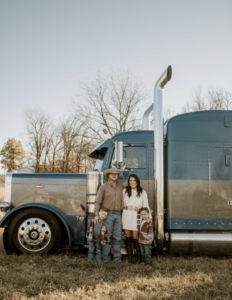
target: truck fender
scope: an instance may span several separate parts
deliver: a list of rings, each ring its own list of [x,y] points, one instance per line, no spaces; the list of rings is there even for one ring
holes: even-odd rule
[[[71,231],[69,227],[64,214],[59,210],[57,208],[50,205],[38,203],[28,203],[16,207],[7,212],[5,216],[1,219],[0,223],[0,227],[6,227],[9,223],[14,217],[18,212],[24,209],[31,208],[40,208],[48,211],[54,214],[58,219],[64,226],[66,230],[68,238],[68,245],[71,246],[72,244],[72,236]]]

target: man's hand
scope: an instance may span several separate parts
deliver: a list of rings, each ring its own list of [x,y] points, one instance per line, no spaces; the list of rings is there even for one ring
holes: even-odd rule
[[[96,216],[95,217],[94,222],[95,226],[100,220],[100,217],[98,215]]]

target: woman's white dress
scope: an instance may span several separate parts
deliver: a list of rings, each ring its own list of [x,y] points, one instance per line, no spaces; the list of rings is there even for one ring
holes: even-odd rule
[[[131,192],[131,197],[128,197],[127,193],[125,188],[123,191],[123,207],[129,206],[141,208],[142,207],[147,207],[150,211],[147,194],[145,190],[144,189],[138,198],[137,194],[137,189],[132,189]],[[133,210],[129,210],[123,209],[122,216],[122,223],[123,229],[135,231],[137,231],[137,211]]]

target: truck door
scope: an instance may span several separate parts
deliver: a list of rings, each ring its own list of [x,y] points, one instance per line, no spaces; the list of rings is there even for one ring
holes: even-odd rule
[[[226,217],[232,216],[232,147],[216,146],[210,149],[209,154],[209,201],[208,205],[210,206],[213,211],[217,211],[218,216],[220,215],[220,211],[226,211],[230,214]],[[225,213],[222,214],[225,216]]]
[[[123,153],[124,161],[126,165],[126,169],[119,175],[119,180],[125,185],[127,185],[127,180],[130,174],[136,174],[139,178],[141,182],[141,186],[145,189],[148,195],[149,203],[150,206],[153,210],[153,204],[152,200],[153,194],[153,179],[149,180],[150,168],[153,169],[152,167],[151,158],[149,158],[149,148],[147,145],[143,144],[132,144],[134,145],[130,145],[123,148]],[[114,159],[114,150],[112,154],[111,164],[113,163]]]

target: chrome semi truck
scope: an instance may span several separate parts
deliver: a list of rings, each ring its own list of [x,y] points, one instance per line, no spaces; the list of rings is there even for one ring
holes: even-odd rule
[[[173,75],[170,65],[158,80],[154,88],[154,102],[143,114],[143,130],[120,133],[106,140],[92,151],[89,156],[96,159],[94,170],[86,174],[62,174],[10,173],[6,175],[5,198],[0,204],[2,218],[0,222],[1,232],[0,246],[7,252],[24,253],[51,253],[63,246],[83,246],[86,242],[85,233],[88,222],[93,216],[94,203],[97,189],[104,180],[102,172],[113,164],[120,170],[119,180],[126,185],[128,176],[133,173],[137,174],[141,180],[141,184],[148,194],[149,204],[153,214],[154,229],[155,235],[154,244],[158,251],[168,251],[172,253],[183,253],[223,254],[232,255],[232,111],[204,111],[182,114],[163,122],[163,88]],[[153,111],[154,129],[150,127],[151,122],[150,118]]]

